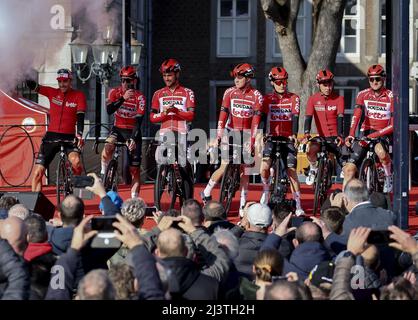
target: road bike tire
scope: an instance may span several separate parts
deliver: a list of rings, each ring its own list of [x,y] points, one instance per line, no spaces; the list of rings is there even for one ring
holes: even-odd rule
[[[182,179],[182,187],[181,185],[182,196],[178,198],[180,202],[180,206],[182,206],[184,201],[193,198],[194,194],[194,184],[192,179],[193,175],[191,167],[184,167],[186,168],[179,167],[180,172]]]
[[[286,199],[287,187],[286,185],[282,183],[284,176],[282,175],[283,171],[281,167],[281,164],[280,159],[276,159],[274,164],[275,168],[274,176],[273,187],[272,193],[270,199],[270,203],[277,205],[284,202]]]
[[[232,202],[232,200],[235,194],[235,184],[234,180],[235,172],[234,164],[227,164],[223,177],[222,176],[221,189],[219,201],[223,206],[226,213],[228,213]]]
[[[177,184],[175,180],[173,167],[170,165],[160,165],[157,170],[157,174],[154,186],[154,202],[156,207],[161,211],[166,211],[174,208],[175,202],[176,202]],[[163,193],[167,193],[168,198],[167,202],[162,199]]]
[[[117,174],[118,164],[116,160],[112,159],[109,163],[105,173],[104,180],[104,185],[105,189],[107,192],[111,190],[116,191],[117,191]]]
[[[359,174],[359,180],[363,181],[365,184],[370,194],[374,192],[374,191],[378,192],[382,192],[383,190],[378,180],[378,175],[374,161],[371,159],[365,159],[362,163]]]
[[[315,179],[314,186],[315,184],[314,199],[313,214],[315,217],[320,208],[321,204],[321,191],[323,183],[324,166],[325,162],[322,158],[319,162],[318,168]]]
[[[71,176],[68,171],[67,166],[66,160],[62,159],[59,159],[59,160],[56,171],[56,191],[57,207],[59,206],[62,201],[68,194],[72,193],[72,189],[70,185],[71,181]]]

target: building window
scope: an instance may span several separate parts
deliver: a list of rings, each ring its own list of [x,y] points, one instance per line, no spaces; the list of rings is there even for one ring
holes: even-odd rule
[[[335,90],[339,95],[344,97],[345,108],[344,123],[344,135],[348,135],[350,127],[351,122],[351,118],[354,111],[355,102],[359,91],[359,88],[354,86],[335,86]]]
[[[250,27],[251,23],[250,8],[250,0],[218,0],[217,21],[217,57],[246,57],[250,55],[250,37],[251,31]]]
[[[310,48],[310,43],[312,28],[312,17],[311,13],[312,9],[312,1],[308,0],[304,0],[300,2],[300,4],[296,24],[296,29],[297,37],[300,49],[303,56],[307,55]],[[267,21],[270,22],[270,28],[272,28],[272,33],[273,35],[272,39],[273,43],[273,57],[281,57],[281,53],[279,45],[279,41],[276,33],[274,29],[274,24],[269,20]]]
[[[339,48],[338,53],[341,55],[359,55],[359,46],[360,34],[359,30],[360,22],[360,12],[359,5],[357,0],[348,0],[345,8],[342,23],[342,34]]]
[[[380,13],[381,18],[380,23],[380,53],[381,55],[385,55],[386,53],[386,0],[381,0],[380,7],[381,15]]]

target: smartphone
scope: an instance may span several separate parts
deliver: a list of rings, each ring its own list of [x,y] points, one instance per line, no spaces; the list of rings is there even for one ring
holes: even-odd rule
[[[294,216],[296,217],[291,217],[290,224],[291,227],[295,227],[297,228],[302,224],[307,221],[311,221],[313,220],[309,217],[303,217],[305,216],[300,217]]]
[[[151,207],[146,207],[145,210],[145,216],[151,216],[151,218],[156,211],[157,211],[157,207],[153,206]]]
[[[391,232],[388,230],[372,230],[369,235],[367,239],[367,243],[370,244],[387,244],[394,241],[390,238],[390,236]]]
[[[116,216],[97,216],[93,218],[92,217],[91,224],[92,230],[96,230],[100,232],[105,232],[110,233],[108,232],[113,232],[115,228],[114,228],[112,224],[117,221]]]
[[[93,186],[94,182],[94,178],[90,176],[74,176],[73,179],[73,186],[76,188],[84,188],[88,186]]]

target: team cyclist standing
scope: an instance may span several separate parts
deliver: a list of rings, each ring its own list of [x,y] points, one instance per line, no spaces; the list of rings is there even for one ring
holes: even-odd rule
[[[288,90],[288,73],[282,66],[275,66],[270,71],[268,77],[273,90],[264,97],[250,84],[255,74],[253,66],[247,63],[239,63],[230,73],[235,85],[227,89],[224,94],[218,120],[216,145],[229,153],[233,144],[240,143],[243,157],[254,154],[257,130],[263,128],[262,158],[260,173],[263,187],[260,202],[268,205],[271,180],[270,171],[275,151],[275,141],[281,141],[285,143],[281,150],[289,178],[297,215],[305,214],[301,204],[300,186],[296,170],[297,158],[300,104],[300,97]],[[306,184],[313,185],[317,171],[317,154],[320,149],[320,141],[311,135],[312,120],[315,120],[318,136],[324,138],[327,150],[334,154],[343,169],[344,184],[356,175],[359,167],[366,154],[367,139],[381,138],[374,149],[385,171],[384,192],[392,192],[392,172],[389,151],[393,129],[393,94],[385,85],[386,73],[381,65],[372,65],[367,72],[370,87],[358,93],[348,136],[344,138],[344,97],[338,95],[334,88],[334,75],[329,69],[320,70],[316,77],[318,92],[309,97],[306,108],[302,143],[307,144],[307,156],[309,167]],[[42,177],[47,167],[59,149],[59,144],[48,141],[74,140],[74,144],[64,145],[75,175],[81,174],[80,149],[83,145],[84,114],[86,110],[86,98],[82,92],[71,88],[72,72],[67,69],[60,69],[57,75],[58,89],[39,85],[28,79],[27,86],[50,99],[49,126],[40,148],[32,184],[32,191],[40,191],[42,187]],[[126,143],[129,151],[129,164],[132,177],[131,197],[138,197],[140,188],[141,142],[141,127],[146,108],[145,97],[136,87],[139,80],[135,67],[127,66],[120,70],[121,85],[110,90],[106,107],[107,114],[114,114],[114,124],[104,147],[101,158],[101,174],[105,174],[107,165],[114,151],[116,141]],[[166,59],[159,68],[165,87],[154,92],[151,104],[150,122],[161,125],[159,134],[174,133],[178,145],[178,156],[186,160],[186,135],[195,116],[195,97],[193,91],[182,86],[179,81],[180,65],[176,59]],[[222,159],[221,165],[213,174],[201,194],[203,202],[210,200],[213,189],[223,176],[227,161]],[[247,201],[249,178],[245,173],[245,163],[241,162],[240,214]],[[343,161],[342,149],[351,151],[347,161]],[[359,135],[356,140],[356,132],[362,116],[364,116]],[[181,167],[190,166],[186,161],[179,161]],[[191,174],[189,168],[185,174]]]

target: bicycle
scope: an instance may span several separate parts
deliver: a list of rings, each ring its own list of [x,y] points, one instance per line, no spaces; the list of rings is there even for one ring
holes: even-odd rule
[[[317,212],[319,213],[321,207],[325,201],[327,196],[328,192],[332,185],[332,177],[334,170],[334,160],[330,159],[326,144],[327,144],[327,140],[323,137],[316,136],[308,140],[313,141],[320,143],[320,150],[317,155],[318,167],[313,185],[314,189],[314,198],[313,215],[315,216]]]
[[[72,182],[73,178],[72,166],[65,151],[65,144],[74,144],[74,140],[55,140],[49,141],[46,142],[53,143],[58,143],[60,146],[59,159],[56,171],[56,187],[57,207],[66,196],[73,193],[73,186]]]
[[[271,142],[275,143],[275,156],[272,163],[271,168],[273,168],[274,172],[272,179],[271,184],[273,188],[270,198],[269,204],[273,205],[277,205],[281,203],[285,203],[290,204],[293,209],[294,206],[294,200],[286,200],[286,195],[289,189],[290,185],[290,181],[287,173],[287,169],[285,165],[281,154],[282,152],[282,147],[286,147],[289,142],[281,140],[276,140],[272,139]]]
[[[109,162],[103,178],[103,184],[107,192],[108,191],[117,191],[119,175],[118,174],[118,160],[122,152],[122,148],[127,148],[126,143],[116,142],[112,144],[116,147],[113,153],[112,158]],[[96,141],[93,147],[95,150],[96,154],[98,154],[98,143],[106,143],[106,141]]]
[[[382,139],[380,138],[368,139],[370,138],[365,138],[361,139],[356,139],[356,141],[364,141],[368,145],[364,147],[368,150],[365,158],[364,158],[360,167],[359,174],[359,180],[363,181],[366,185],[367,189],[369,190],[370,194],[374,192],[383,192],[384,173],[380,174],[379,171],[378,166],[380,163],[379,159],[374,151],[376,144],[380,143]]]
[[[220,189],[221,190],[220,195],[219,202],[224,206],[225,212],[229,212],[230,207],[233,199],[235,195],[236,191],[238,191],[240,186],[241,166],[240,162],[239,164],[233,162],[234,158],[234,154],[229,154],[228,163],[226,166],[222,179]],[[235,153],[235,146],[238,150],[238,155],[242,153],[241,150],[243,147],[242,145],[234,144],[229,144],[229,148],[234,148]]]
[[[176,202],[176,198],[179,198],[180,207],[184,201],[193,197],[194,190],[193,179],[193,171],[188,161],[185,168],[181,167],[176,157],[174,163],[168,164],[161,164],[158,166],[156,178],[154,186],[154,201],[157,208],[162,211],[166,211],[174,208]],[[168,152],[177,149],[177,142],[169,144],[165,143]]]

